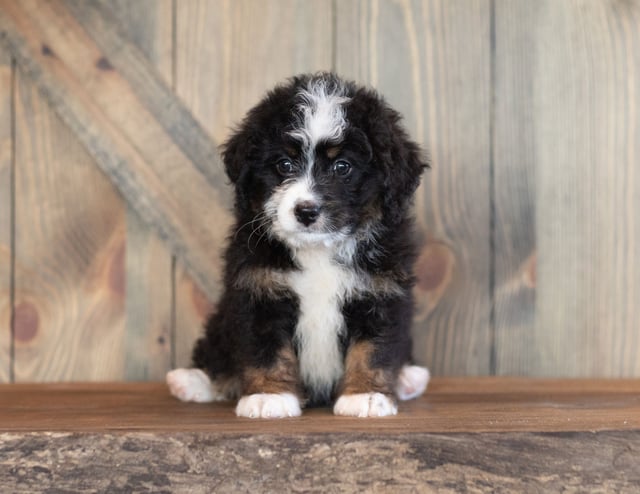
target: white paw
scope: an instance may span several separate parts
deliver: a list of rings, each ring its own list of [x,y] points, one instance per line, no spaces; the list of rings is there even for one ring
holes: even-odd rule
[[[171,394],[182,401],[189,401],[202,403],[209,402],[219,399],[214,391],[211,380],[205,372],[200,369],[176,369],[167,373],[166,377],[166,381],[170,390]]]
[[[400,371],[396,385],[395,391],[398,398],[403,401],[415,398],[423,394],[427,387],[430,377],[428,369],[419,366],[405,365]]]
[[[397,414],[397,407],[393,400],[384,394],[378,393],[363,393],[357,394],[343,395],[339,397],[334,406],[334,414],[338,415],[360,417],[381,417]]]
[[[244,396],[239,400],[236,409],[236,414],[241,417],[254,418],[275,418],[296,417],[301,415],[301,410],[299,401],[297,397],[291,393],[271,394],[255,394]]]

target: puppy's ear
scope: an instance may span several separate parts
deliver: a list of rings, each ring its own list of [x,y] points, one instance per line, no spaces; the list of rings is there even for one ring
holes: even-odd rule
[[[249,148],[250,140],[248,133],[244,127],[236,129],[226,142],[222,146],[222,156],[225,169],[227,175],[233,184],[236,184],[242,174],[243,169],[246,165],[247,149]]]
[[[383,103],[380,108],[380,114],[374,125],[374,130],[371,141],[374,147],[374,155],[382,169],[384,178],[383,213],[392,222],[399,222],[406,216],[407,210],[412,203],[413,195],[419,184],[422,173],[429,165],[421,149],[408,135],[400,123],[401,115]]]

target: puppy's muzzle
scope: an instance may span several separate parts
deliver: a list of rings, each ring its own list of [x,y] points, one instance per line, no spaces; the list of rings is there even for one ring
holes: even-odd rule
[[[316,222],[320,215],[321,210],[320,206],[316,203],[311,201],[304,201],[297,204],[294,208],[294,214],[298,222],[302,223],[303,225],[307,227]]]

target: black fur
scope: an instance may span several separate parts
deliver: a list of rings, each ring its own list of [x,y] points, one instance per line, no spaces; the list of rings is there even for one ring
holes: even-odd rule
[[[268,369],[273,365],[279,349],[293,342],[300,310],[297,295],[285,287],[274,287],[273,291],[251,289],[237,282],[243,274],[259,268],[270,268],[282,274],[300,269],[291,246],[270,231],[271,223],[257,220],[268,200],[284,180],[274,165],[283,158],[301,159],[300,143],[287,134],[301,121],[299,91],[315,80],[323,79],[326,84],[339,86],[348,100],[343,104],[347,125],[340,142],[322,142],[318,144],[314,169],[314,183],[332,229],[345,231],[358,240],[354,255],[347,262],[350,269],[396,287],[396,291],[375,290],[345,299],[341,308],[346,328],[341,341],[343,353],[356,341],[371,341],[376,347],[370,366],[386,369],[395,375],[402,365],[411,360],[410,329],[413,311],[411,291],[413,284],[412,268],[415,254],[410,206],[423,169],[427,166],[417,145],[410,140],[400,123],[401,118],[375,91],[342,81],[332,74],[317,74],[296,77],[271,91],[246,117],[225,145],[223,155],[226,171],[235,189],[235,223],[225,255],[224,291],[216,312],[207,322],[205,336],[197,342],[193,355],[194,366],[206,370],[213,379],[241,377],[246,368]],[[347,178],[337,178],[328,172],[332,162],[324,150],[339,145],[341,158],[352,164],[352,170]],[[319,396],[307,388],[307,397],[325,400],[336,396]]]

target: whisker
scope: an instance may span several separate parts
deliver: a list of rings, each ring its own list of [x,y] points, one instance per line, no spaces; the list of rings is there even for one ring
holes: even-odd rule
[[[262,211],[259,213],[251,220],[242,225],[237,229],[236,230],[233,238],[236,239],[241,230],[249,226],[254,224],[257,221],[262,221],[266,216],[266,212]]]
[[[256,216],[256,220],[261,219],[257,227],[253,229],[249,236],[247,240],[247,246],[252,254],[254,253],[251,247],[251,239],[258,231],[262,229],[264,231],[260,235],[254,245],[257,246],[268,230],[269,218],[266,214]]]
[[[264,238],[264,236],[269,234],[269,232],[268,228],[264,228],[264,230],[262,234],[258,238],[256,242],[256,245],[258,245],[263,238]]]

